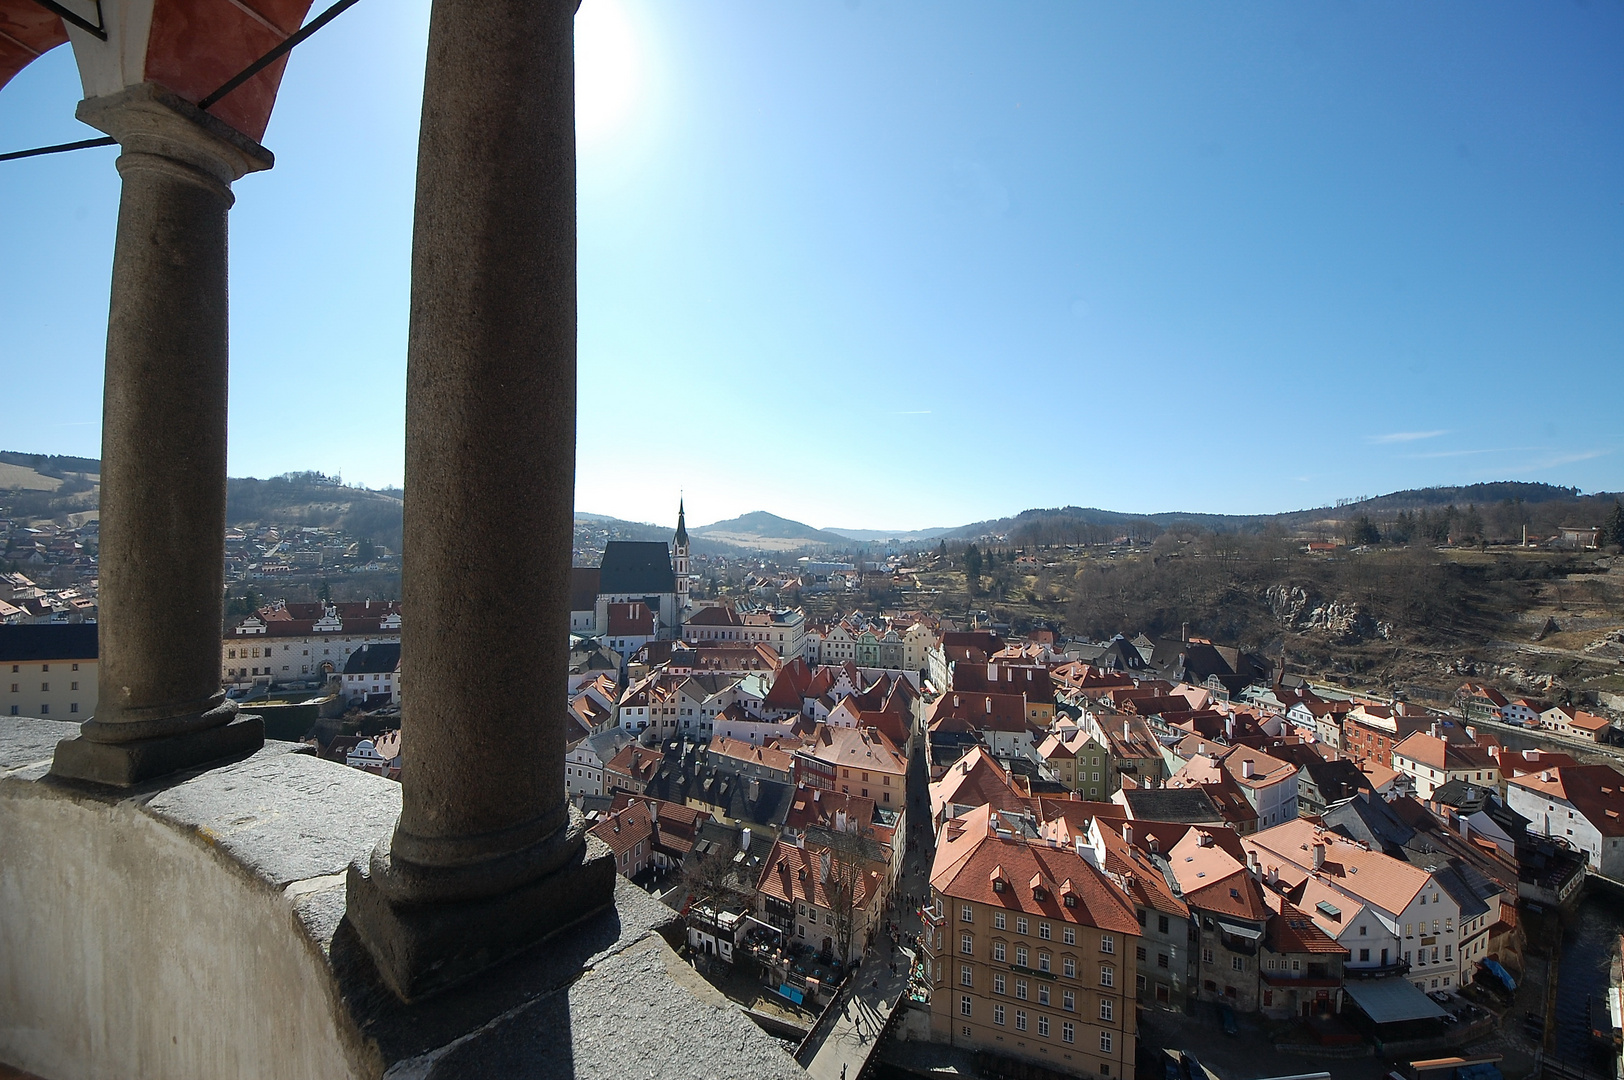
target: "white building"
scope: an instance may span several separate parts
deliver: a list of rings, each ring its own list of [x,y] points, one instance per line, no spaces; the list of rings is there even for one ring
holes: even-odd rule
[[[1624,881],[1624,775],[1606,765],[1560,765],[1553,768],[1506,778],[1507,806],[1530,820],[1529,833],[1554,837],[1585,853],[1590,870],[1615,881]]]
[[[1256,854],[1256,869],[1267,883],[1281,882],[1291,889],[1302,888],[1302,900],[1293,902],[1313,918],[1319,927],[1350,950],[1347,970],[1408,967],[1407,977],[1419,990],[1453,990],[1471,978],[1478,958],[1458,955],[1460,909],[1457,902],[1429,871],[1349,840],[1304,818],[1242,837],[1243,846]]]

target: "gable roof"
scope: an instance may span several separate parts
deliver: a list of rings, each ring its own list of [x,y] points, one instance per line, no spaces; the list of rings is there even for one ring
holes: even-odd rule
[[[365,674],[392,673],[399,670],[401,646],[398,642],[385,643],[359,646],[348,658],[343,669],[343,674]]]
[[[605,545],[600,567],[599,593],[611,595],[675,593],[676,585],[668,545],[663,542],[609,541]]]
[[[994,830],[987,808],[965,817],[950,844],[939,847],[931,875],[931,886],[942,895],[1055,920],[1130,935],[1141,933],[1130,898],[1117,885],[1070,848],[1002,836]],[[1063,898],[1068,894],[1076,896],[1075,904],[1068,906]],[[994,889],[995,876],[1006,883],[1002,889]],[[1037,888],[1043,889],[1043,899],[1037,899]]]
[[[60,625],[39,624],[12,626],[0,626],[0,660],[8,663],[95,660],[98,656],[98,627],[93,623]]]

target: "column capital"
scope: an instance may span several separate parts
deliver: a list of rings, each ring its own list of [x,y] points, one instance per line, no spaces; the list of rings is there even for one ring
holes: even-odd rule
[[[187,164],[227,187],[249,172],[268,170],[274,165],[274,155],[265,147],[214,116],[158,84],[149,82],[131,86],[118,93],[84,99],[76,108],[77,119],[114,137],[126,153],[151,155]]]

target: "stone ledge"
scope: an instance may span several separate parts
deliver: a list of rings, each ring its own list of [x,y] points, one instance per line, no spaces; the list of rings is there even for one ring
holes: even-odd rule
[[[51,748],[77,725],[7,718],[0,720],[0,888],[17,901],[0,914],[0,1059],[49,1075],[257,1076],[288,1075],[424,1078],[459,1076],[756,1078],[804,1076],[785,1050],[680,962],[662,936],[676,924],[676,913],[620,878],[614,907],[563,930],[498,967],[430,1000],[406,1006],[386,990],[344,915],[346,867],[392,828],[399,806],[398,784],[301,753],[295,744],[273,743],[241,762],[117,792],[47,777]],[[19,978],[31,966],[53,970],[50,980]],[[85,936],[108,935],[99,952],[82,947]],[[98,1018],[94,1036],[80,1030],[87,1011]]]

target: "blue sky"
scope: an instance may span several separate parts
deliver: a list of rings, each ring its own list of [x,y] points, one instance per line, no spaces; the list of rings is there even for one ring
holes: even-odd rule
[[[586,1],[580,16],[580,419],[578,507],[664,522],[682,489],[696,524],[760,508],[822,526],[901,528],[945,525],[1070,502],[1131,511],[1272,512],[1413,486],[1521,478],[1617,491],[1624,478],[1624,4],[1176,4]],[[277,168],[239,182],[233,216],[231,473],[242,476],[317,467],[372,486],[400,482],[411,203],[427,2],[369,0],[296,51],[266,138]],[[6,316],[4,449],[97,455],[108,270],[118,194],[111,149],[1,165],[0,308]],[[70,55],[61,48],[0,90],[0,143],[6,149],[91,136],[71,115],[80,93]]]

